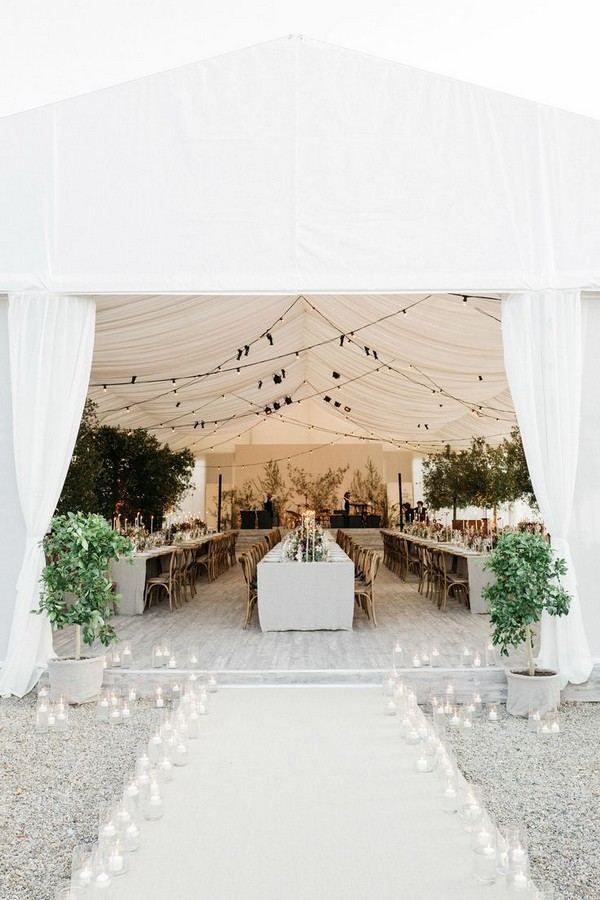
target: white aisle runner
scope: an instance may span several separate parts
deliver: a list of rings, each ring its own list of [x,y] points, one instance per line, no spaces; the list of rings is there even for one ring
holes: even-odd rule
[[[160,822],[144,824],[142,849],[131,857],[130,873],[115,884],[115,900],[154,900],[161,897],[177,900],[406,900],[463,900],[506,895],[504,883],[484,887],[471,880],[470,836],[462,830],[458,817],[441,812],[439,783],[433,774],[419,775],[413,771],[414,749],[400,741],[397,718],[384,716],[381,691],[371,688],[252,688],[221,690],[212,700],[210,715],[201,720],[201,739],[190,743],[190,765],[175,771],[173,783],[164,786],[165,814]]]

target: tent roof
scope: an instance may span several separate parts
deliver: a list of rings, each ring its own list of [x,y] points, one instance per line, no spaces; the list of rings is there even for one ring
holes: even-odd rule
[[[252,431],[251,441],[262,443],[293,443],[307,440],[306,426],[313,426],[309,440],[325,444],[359,440],[381,442],[402,449],[435,450],[445,441],[464,448],[474,435],[487,436],[493,443],[508,434],[515,421],[503,366],[498,297],[464,299],[460,296],[420,294],[416,295],[199,297],[98,297],[96,341],[90,395],[98,404],[103,423],[147,427],[176,449],[188,446],[198,455],[209,450],[229,449],[228,444]]]
[[[317,293],[516,290],[600,286],[600,181],[597,177],[600,142],[599,122],[316,41],[296,37],[277,40],[0,120],[0,195],[6,226],[0,233],[0,290],[43,289],[66,292]]]

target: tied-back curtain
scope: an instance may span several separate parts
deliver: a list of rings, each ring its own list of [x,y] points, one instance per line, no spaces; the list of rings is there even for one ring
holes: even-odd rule
[[[22,293],[9,295],[8,330],[13,421],[13,434],[17,487],[26,529],[24,553],[16,588],[16,598],[6,661],[0,676],[0,694],[22,696],[32,688],[53,652],[51,629],[46,617],[31,614],[38,605],[41,572],[45,561],[40,544],[56,507],[68,469],[86,396],[93,352],[95,321],[95,303],[87,298]]]
[[[503,303],[502,322],[505,364],[532,482],[543,519],[550,533],[556,554],[566,560],[568,571],[562,582],[573,598],[567,617],[551,617],[545,611],[542,617],[541,644],[538,660],[539,667],[555,669],[560,672],[562,684],[585,682],[590,674],[593,666],[583,624],[575,571],[567,537],[572,511],[579,447],[583,349],[581,299],[579,290],[511,294]]]

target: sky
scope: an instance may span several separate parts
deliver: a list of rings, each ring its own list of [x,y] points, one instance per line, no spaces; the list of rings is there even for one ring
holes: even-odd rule
[[[393,60],[600,119],[600,96],[597,57],[599,10],[595,0],[439,0],[256,0],[7,0],[0,0],[0,117],[9,114],[289,34],[299,34]]]

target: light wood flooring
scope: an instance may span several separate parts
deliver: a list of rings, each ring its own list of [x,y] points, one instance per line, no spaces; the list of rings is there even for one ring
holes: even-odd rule
[[[374,627],[360,608],[355,606],[353,631],[287,632],[261,633],[256,610],[247,631],[242,629],[245,607],[245,588],[239,563],[210,584],[205,575],[198,580],[196,596],[172,613],[166,602],[161,602],[140,616],[128,617],[118,616],[113,620],[120,639],[133,641],[134,668],[147,671],[152,666],[152,645],[166,639],[181,658],[191,644],[199,650],[200,668],[230,674],[256,674],[276,682],[279,675],[302,682],[301,673],[378,673],[392,669],[392,650],[397,639],[409,650],[438,647],[443,667],[459,667],[461,652],[465,646],[484,652],[490,632],[488,615],[472,615],[463,605],[451,599],[444,614],[431,601],[419,593],[414,575],[407,584],[381,565],[376,582],[376,610],[378,627]],[[54,636],[55,651],[60,654],[70,652],[72,636],[65,630]]]

